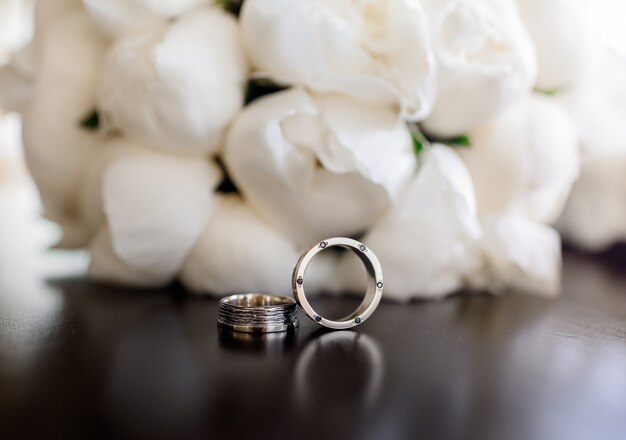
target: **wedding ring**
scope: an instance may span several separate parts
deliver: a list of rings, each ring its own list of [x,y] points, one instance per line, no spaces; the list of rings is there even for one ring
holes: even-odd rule
[[[380,301],[383,290],[383,283],[382,268],[374,253],[363,244],[353,239],[341,237],[335,237],[319,242],[301,256],[294,269],[292,279],[292,287],[295,300],[304,311],[307,316],[320,325],[333,329],[344,329],[351,328],[364,322],[376,309]],[[338,320],[333,320],[325,318],[315,311],[308,301],[304,290],[306,268],[315,255],[332,246],[338,246],[350,249],[359,257],[366,267],[368,279],[368,287],[362,302],[354,312]]]
[[[263,333],[280,332],[295,329],[298,325],[298,319],[296,302],[292,298],[258,293],[248,293],[246,294],[235,294],[220,299],[218,307],[218,326],[233,331],[251,333]]]

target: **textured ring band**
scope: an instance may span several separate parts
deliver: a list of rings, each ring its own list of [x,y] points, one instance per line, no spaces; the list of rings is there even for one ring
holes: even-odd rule
[[[251,333],[261,333],[280,332],[296,328],[298,324],[297,308],[296,303],[292,298],[258,293],[249,293],[231,295],[220,299],[218,307],[218,326],[235,331]]]
[[[292,279],[292,286],[294,297],[307,316],[320,325],[333,329],[344,329],[351,328],[364,322],[376,309],[381,299],[383,288],[383,278],[381,265],[373,252],[363,244],[353,239],[341,237],[327,239],[318,243],[300,257],[294,269]],[[365,296],[357,309],[350,314],[338,320],[332,320],[323,317],[316,312],[307,300],[304,287],[306,268],[314,256],[325,249],[334,246],[338,246],[350,249],[359,257],[366,267],[368,278],[368,286]]]

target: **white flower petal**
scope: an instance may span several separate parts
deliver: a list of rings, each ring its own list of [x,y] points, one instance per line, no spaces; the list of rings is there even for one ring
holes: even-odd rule
[[[572,117],[580,137],[580,141],[583,152],[600,153],[626,152],[626,82],[626,57],[597,42],[590,44],[590,51],[589,58],[579,82],[576,86],[558,97]]]
[[[46,216],[60,223],[76,221],[77,195],[84,164],[97,148],[100,141],[98,134],[80,127],[80,122],[95,108],[95,96],[99,75],[99,64],[104,52],[104,43],[91,27],[89,19],[80,8],[68,7],[38,28],[33,44],[35,72],[34,96],[23,109],[23,136],[27,163],[41,194]],[[66,50],[78,57],[70,63],[63,61]]]
[[[77,248],[86,246],[105,221],[102,192],[102,183],[104,172],[112,162],[119,160],[134,153],[138,147],[123,138],[112,138],[114,139],[103,140],[92,153],[84,161],[76,190],[76,204],[74,217],[60,223],[63,231],[63,237],[56,247],[63,248]]]
[[[141,142],[171,151],[204,154],[216,151],[224,128],[242,106],[247,70],[245,58],[240,42],[236,20],[233,16],[217,8],[205,8],[186,15],[167,27],[121,39],[111,49],[105,65],[100,93],[99,106],[110,128],[119,130],[126,135]]]
[[[222,197],[213,216],[189,255],[182,269],[181,282],[193,292],[221,295],[229,293],[259,292],[286,295],[291,295],[291,273],[299,255],[294,245],[265,223],[237,196]]]
[[[330,133],[327,142],[321,142],[317,149],[320,161],[328,170],[338,173],[347,173],[357,170],[363,177],[386,188],[390,198],[394,199],[407,183],[407,178],[414,173],[416,166],[410,135],[398,118],[396,113],[384,107],[367,106],[341,95],[333,95],[313,98],[320,112],[320,119]],[[380,157],[384,149],[385,155]]]
[[[117,255],[113,247],[110,231],[106,225],[102,225],[89,247],[90,255],[91,259],[88,270],[89,278],[99,281],[139,287],[162,287],[167,285],[171,280],[170,274],[162,274],[154,273],[149,271],[145,272],[140,268],[130,266]]]
[[[0,3],[0,65],[2,65],[6,56],[17,51],[26,44],[32,35],[33,20],[32,19],[32,2],[28,0],[2,0]]]
[[[479,287],[499,292],[505,288],[546,296],[553,296],[558,294],[560,289],[561,265],[561,244],[559,234],[552,228],[526,219],[518,216],[488,216],[480,220],[483,230],[483,247],[486,257],[486,271],[484,281],[475,281]]]
[[[29,44],[13,56],[9,64],[0,67],[0,108],[7,111],[21,111],[32,96],[34,85],[34,56],[33,45]]]
[[[89,96],[93,96],[96,89],[95,84],[99,82],[106,42],[94,28],[89,18],[79,2],[59,1],[50,1],[38,2],[36,10],[36,28],[32,43],[33,59],[31,69],[38,83],[42,83],[44,87],[52,87],[56,81],[79,85],[90,84]],[[71,54],[71,62],[68,62],[68,54]],[[81,93],[87,93],[80,89]]]
[[[565,239],[583,248],[595,251],[600,251],[609,247],[616,242],[626,241],[626,152],[620,154],[616,153],[587,153],[583,155],[581,177],[575,184],[565,209],[557,224],[558,229],[563,235]]]
[[[626,240],[626,123],[626,58],[595,41],[591,46],[590,56],[582,77],[575,87],[559,97],[574,120],[580,137],[582,169],[580,178],[573,189],[565,210],[557,225],[565,239],[579,246],[592,250],[601,250],[616,242]]]
[[[44,1],[36,1],[34,10],[35,28],[35,37],[40,36],[40,31],[45,29],[50,24],[70,11],[82,10],[84,9],[80,0],[46,0]]]
[[[117,38],[144,31],[163,24],[189,10],[199,6],[212,4],[213,0],[87,0],[83,0],[85,7],[100,30],[110,38]]]
[[[589,33],[585,19],[585,12],[584,7],[587,2],[583,0],[517,0],[520,13],[524,24],[534,44],[537,56],[538,72],[536,86],[539,90],[552,91],[570,87],[579,80],[586,56]]]
[[[407,300],[417,297],[440,297],[453,292],[464,286],[464,280],[480,266],[481,262],[478,246],[480,234],[471,179],[462,162],[451,148],[441,145],[435,145],[423,153],[420,168],[417,175],[412,181],[402,199],[390,214],[378,225],[371,229],[362,240],[376,254],[383,268],[385,280],[384,298]],[[357,287],[353,281],[359,277],[354,272],[360,270],[361,263],[355,259],[345,259],[342,271],[350,281],[346,288]]]
[[[367,229],[385,211],[413,173],[416,164],[409,133],[392,108],[364,104],[346,97],[313,98],[301,89],[291,89],[256,101],[242,112],[234,121],[226,141],[225,161],[233,179],[251,205],[272,225],[303,246],[334,235],[351,235]]]
[[[216,166],[204,159],[168,155],[137,147],[132,153],[118,158],[109,165],[103,176],[103,197],[105,214],[111,231],[115,253],[127,264],[148,273],[173,276],[178,273],[188,253],[200,235],[214,208],[214,198],[213,191],[221,176]]]
[[[6,180],[7,176],[11,176],[21,172],[21,163],[19,163],[22,154],[21,121],[17,113],[0,114],[0,154],[2,165],[0,165],[0,181]],[[13,163],[17,158],[18,166],[13,167]]]
[[[552,223],[560,215],[574,182],[578,178],[580,164],[576,131],[571,120],[554,99],[538,95],[533,96],[470,132],[471,147],[458,150],[469,170],[475,185],[479,212],[494,214],[517,214],[541,223]]]
[[[533,87],[536,76],[536,61],[533,47],[517,13],[513,0],[425,0],[424,4],[431,24],[433,46],[439,66],[439,87],[433,111],[423,123],[426,131],[437,136],[446,137],[462,134],[487,120],[525,96]]]
[[[372,0],[356,4],[352,1],[324,0],[320,1],[300,0],[246,0],[241,13],[242,33],[251,58],[260,75],[267,75],[279,82],[306,86],[321,93],[338,92],[371,102],[400,104],[404,116],[418,121],[430,112],[435,89],[435,65],[432,55],[425,17],[419,2],[414,0]]]

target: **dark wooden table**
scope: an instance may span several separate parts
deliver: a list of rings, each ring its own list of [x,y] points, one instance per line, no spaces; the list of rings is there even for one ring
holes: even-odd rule
[[[626,251],[621,247],[600,257],[566,251],[563,296],[553,300],[515,294],[496,297],[485,295],[457,295],[440,302],[382,303],[375,315],[355,332],[324,332],[303,316],[299,332],[265,340],[221,334],[215,324],[216,300],[189,296],[179,287],[158,291],[134,291],[93,284],[78,275],[62,275],[83,261],[79,257],[41,251],[44,227],[29,210],[5,192],[0,200],[0,438],[110,438],[237,439],[241,438],[448,439],[626,439]],[[355,307],[355,299],[326,298],[317,301],[320,308]]]

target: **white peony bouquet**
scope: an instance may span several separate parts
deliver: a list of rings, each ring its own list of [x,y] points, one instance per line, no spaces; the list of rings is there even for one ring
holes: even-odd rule
[[[59,224],[63,232],[59,248],[87,248],[92,256],[88,274],[94,279],[137,286],[164,286],[177,279],[193,292],[218,295],[243,291],[290,292],[290,274],[300,252],[316,241],[332,236],[357,236],[377,253],[386,274],[386,298],[441,297],[465,288],[498,292],[511,289],[546,295],[559,293],[562,242],[554,222],[576,243],[596,249],[626,236],[626,63],[599,46],[585,27],[582,2],[559,0],[168,0],[39,0],[35,5],[33,39],[0,70],[0,107],[21,113],[26,159],[41,194],[46,217]],[[317,290],[342,291],[354,287],[360,269],[351,256],[336,252],[319,260]]]

